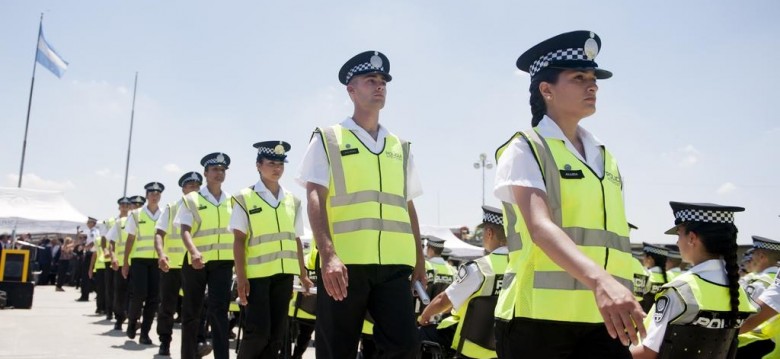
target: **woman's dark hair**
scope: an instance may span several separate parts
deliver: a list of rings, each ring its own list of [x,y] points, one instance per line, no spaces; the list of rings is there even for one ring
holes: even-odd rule
[[[663,277],[664,283],[668,283],[668,280],[665,268],[667,260],[667,257],[655,253],[645,252],[646,255],[651,257],[654,261],[655,266],[657,266],[661,269],[661,273]]]
[[[737,261],[737,235],[738,231],[735,225],[731,223],[710,223],[704,224],[696,222],[688,222],[683,224],[687,234],[693,232],[697,234],[703,243],[705,248],[709,253],[721,255],[725,262],[725,266],[728,282],[730,297],[731,311],[728,318],[729,323],[728,327],[737,327],[736,321],[738,316],[739,300],[739,269]]]
[[[559,75],[564,69],[550,68],[545,68],[532,77],[529,89],[530,95],[529,103],[530,103],[532,115],[532,127],[536,127],[546,113],[547,109],[542,94],[540,93],[539,86],[541,82],[547,82],[553,84],[557,83]]]

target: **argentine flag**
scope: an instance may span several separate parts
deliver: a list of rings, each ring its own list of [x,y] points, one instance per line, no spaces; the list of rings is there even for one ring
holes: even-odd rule
[[[44,37],[41,24],[39,31],[39,34],[36,57],[36,61],[46,68],[59,78],[62,76],[67,68],[68,64],[46,41]]]

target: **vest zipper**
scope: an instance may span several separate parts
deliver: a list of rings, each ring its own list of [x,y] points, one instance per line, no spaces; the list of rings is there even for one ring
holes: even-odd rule
[[[277,233],[281,232],[280,227],[278,213],[278,209],[281,204],[281,202],[280,202],[275,209],[276,222],[277,226]],[[280,273],[285,273],[284,268],[284,262],[283,258],[280,260],[282,272]],[[279,248],[280,254],[283,250],[282,242],[280,239],[279,244]]]
[[[603,229],[607,232],[607,213],[606,204],[605,191],[603,183],[604,178],[606,178],[606,152],[604,149],[603,153],[604,160],[604,174],[600,177],[596,174],[594,170],[586,163],[581,160],[580,161],[585,167],[589,169],[594,176],[598,179],[601,189],[602,198],[603,218]],[[607,268],[609,253],[609,248],[605,248],[604,270]]]
[[[218,227],[216,228],[222,228],[221,221],[220,208],[221,204],[220,204],[216,206],[218,221]],[[217,244],[221,244],[221,234],[218,233],[217,236]],[[220,250],[218,249],[216,250],[217,254],[217,260],[220,260]]]
[[[378,264],[382,265],[381,248],[381,243],[382,231],[379,229],[377,245],[378,257]],[[379,155],[376,155],[378,168],[379,180],[379,189],[380,193],[383,192],[381,169],[381,160]],[[383,206],[381,202],[379,204],[379,216],[381,221],[383,218],[383,214],[382,212]]]

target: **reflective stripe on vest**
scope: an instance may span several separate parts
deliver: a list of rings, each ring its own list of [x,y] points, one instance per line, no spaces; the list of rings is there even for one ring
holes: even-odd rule
[[[316,130],[321,135],[330,166],[330,175],[329,192],[326,206],[328,217],[331,223],[330,230],[336,252],[344,264],[400,264],[414,266],[416,259],[416,247],[408,211],[406,176],[409,154],[409,144],[391,133],[386,136],[383,151],[377,155],[370,152],[351,131],[339,125]]]
[[[131,258],[140,258],[157,259],[157,254],[154,245],[154,240],[156,232],[156,221],[149,216],[146,210],[143,207],[131,212],[131,218],[135,221],[136,227],[136,234],[133,246],[133,251],[130,255]]]
[[[191,212],[193,216],[193,223],[191,231],[193,243],[201,254],[204,262],[215,260],[233,260],[233,233],[227,229],[232,211],[232,207],[229,200],[224,201],[217,206],[213,204],[201,195],[199,191],[195,191],[188,194],[183,197],[184,204]],[[189,262],[191,263],[191,257],[188,257]]]
[[[460,335],[465,318],[468,314],[466,312],[469,302],[476,297],[485,296],[493,296],[498,295],[503,279],[503,274],[506,270],[508,263],[508,256],[505,254],[492,254],[477,259],[473,261],[477,266],[483,277],[483,281],[479,289],[472,294],[451,317],[445,319],[445,321],[457,321],[458,325],[454,334],[452,345],[452,349],[457,349],[460,339]],[[485,348],[466,340],[463,346],[460,354],[470,358],[496,358],[496,352]]]
[[[734,328],[735,326],[729,326],[723,318],[725,313],[731,312],[731,299],[728,285],[721,285],[706,281],[693,272],[682,273],[675,281],[662,286],[666,289],[659,293],[659,297],[668,293],[671,288],[685,304],[684,312],[669,321],[669,325],[695,325],[715,329]],[[739,299],[737,323],[739,327],[749,315],[756,312],[756,308],[751,304],[744,290],[739,287]],[[648,318],[654,317],[651,313]],[[651,311],[654,312],[655,306]]]
[[[275,208],[259,196],[253,187],[242,189],[239,195],[232,197],[233,202],[239,206],[247,217],[247,239],[245,244],[246,272],[247,278],[255,278],[268,277],[278,274],[300,274],[300,265],[298,261],[298,249],[295,230],[295,223],[296,215],[300,206],[300,201],[289,192],[284,191],[284,197]]]
[[[527,141],[539,166],[545,183],[548,203],[552,221],[562,229],[584,255],[603,268],[628,289],[633,289],[632,260],[622,194],[622,182],[615,159],[604,149],[604,175],[601,179],[585,164],[569,151],[562,140],[542,138],[535,130],[528,133],[519,133],[497,150],[497,160],[502,155],[505,148],[514,140]],[[496,312],[497,317],[508,320],[517,317],[546,320],[587,323],[598,323],[603,322],[591,290],[566,272],[530,240],[531,236],[517,205],[504,203],[503,207],[508,239],[510,265],[504,279],[504,289],[499,297]]]
[[[125,262],[124,259],[125,247],[127,240],[127,232],[124,231],[125,226],[127,221],[127,217],[122,217],[115,224],[115,226],[118,226],[118,239],[115,243],[115,253],[119,267],[124,266]]]
[[[178,212],[179,207],[183,201],[181,199],[176,202],[167,205],[168,217],[168,221],[166,229],[166,234],[163,240],[163,250],[168,258],[169,267],[172,269],[181,269],[186,250],[181,237],[180,226],[174,226],[173,222]]]

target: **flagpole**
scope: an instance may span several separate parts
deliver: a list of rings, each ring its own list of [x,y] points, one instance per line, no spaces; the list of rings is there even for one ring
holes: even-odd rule
[[[136,72],[135,76],[133,98],[132,103],[131,116],[129,136],[128,145],[126,165],[126,170],[125,174],[124,183],[123,197],[127,195],[127,184],[129,169],[129,164],[131,152],[132,134],[133,130],[134,116],[134,111],[136,96],[137,84],[138,76],[138,72]]]
[[[36,48],[34,60],[34,64],[32,74],[31,86],[28,101],[28,107],[27,111],[25,128],[21,158],[20,168],[18,182],[18,188],[21,188],[24,165],[26,150],[28,133],[32,99],[34,86],[35,74],[37,66],[38,43],[40,42],[41,33],[42,25],[43,13],[41,13],[38,36],[36,40]]]

